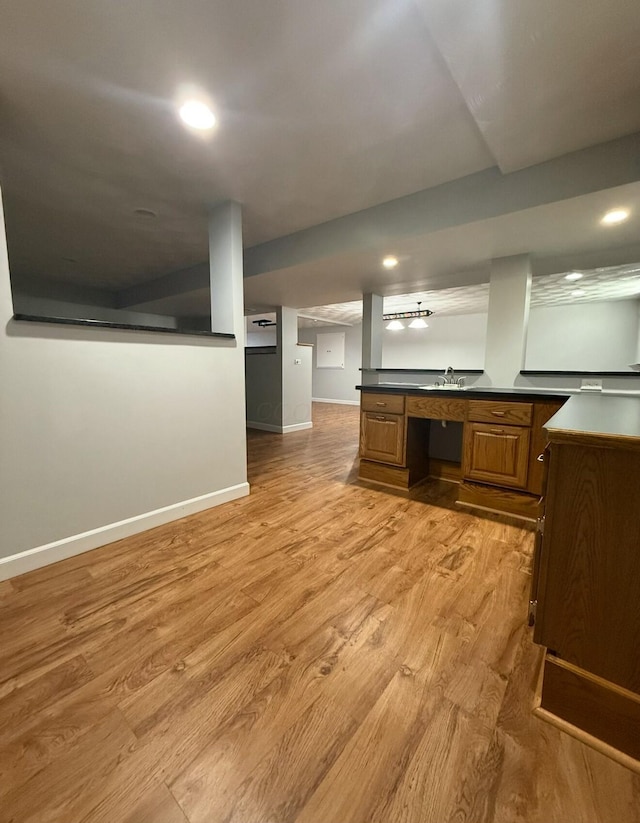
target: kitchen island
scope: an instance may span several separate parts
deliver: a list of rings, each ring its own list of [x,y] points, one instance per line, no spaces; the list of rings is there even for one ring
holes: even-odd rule
[[[554,393],[517,389],[440,389],[381,384],[361,387],[361,479],[406,488],[426,477],[443,477],[458,484],[458,503],[537,519],[529,613],[534,641],[545,648],[534,712],[536,716],[640,773],[640,557],[640,396],[585,393]],[[432,429],[441,419],[461,426],[462,446],[458,462],[431,458]]]
[[[570,395],[562,392],[519,388],[438,388],[399,383],[356,386],[361,392],[361,412],[359,477],[364,480],[406,490],[430,476],[458,484],[457,503],[534,520],[539,516],[544,470],[541,459],[546,441],[543,425],[566,403]],[[438,427],[455,425],[459,433],[459,448],[443,458],[434,447],[439,435]]]
[[[640,770],[640,602],[640,403],[638,396],[575,396],[545,425],[548,441],[545,459],[548,475],[544,490],[543,513],[536,536],[530,608],[530,624],[534,625],[534,640],[546,648],[536,714],[636,771]]]

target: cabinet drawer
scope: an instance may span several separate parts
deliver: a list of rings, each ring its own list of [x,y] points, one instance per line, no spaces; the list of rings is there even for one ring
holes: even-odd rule
[[[405,407],[405,399],[404,395],[400,395],[381,393],[375,393],[363,392],[361,396],[361,405],[362,411],[375,411],[398,414],[403,414]]]
[[[500,426],[474,422],[465,424],[464,447],[464,477],[472,480],[504,487],[525,488],[527,483],[530,435],[530,429],[518,426]]]
[[[508,402],[475,400],[469,400],[468,419],[475,422],[502,423],[513,425],[530,426],[532,421],[533,403]]]
[[[361,416],[361,429],[360,458],[397,465],[404,465],[405,441],[405,419],[403,415],[371,412],[363,412]]]
[[[407,414],[412,417],[429,418],[437,420],[460,421],[465,421],[465,404],[467,401],[454,398],[441,398],[410,396],[407,399]]]

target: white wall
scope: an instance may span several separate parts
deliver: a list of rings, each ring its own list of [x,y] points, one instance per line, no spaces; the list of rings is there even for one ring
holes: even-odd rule
[[[297,309],[283,306],[276,309],[278,352],[281,358],[282,378],[282,431],[285,433],[312,427],[312,404],[311,353],[308,348],[298,346],[298,316]]]
[[[359,403],[359,392],[355,390],[355,386],[362,383],[362,376],[360,371],[362,346],[362,324],[354,326],[324,326],[317,328],[300,328],[299,333],[299,341],[313,344],[312,394],[314,399]],[[345,333],[345,369],[317,369],[317,335],[327,333]]]
[[[0,213],[0,557],[5,558],[59,541],[64,543],[1,565],[0,576],[8,576],[149,527],[247,493],[246,476],[242,279],[234,276],[235,304],[232,320],[241,343],[186,337],[176,338],[154,333],[13,322],[3,217]],[[170,510],[143,517],[166,506]],[[141,518],[122,525],[128,518]]]
[[[247,425],[251,428],[262,428],[266,430],[280,431],[282,427],[282,366],[281,357],[278,352],[267,353],[247,352],[245,356],[246,366],[246,415]]]
[[[545,307],[533,307],[530,312],[528,337],[525,364],[525,369],[542,370],[625,371],[631,363],[637,363],[638,327],[638,300],[624,300]]]
[[[487,326],[487,314],[466,314],[464,315],[437,315],[427,318],[428,329],[411,329],[407,327],[400,331],[389,331],[385,328],[383,339],[382,366],[388,368],[444,369],[451,364],[456,372],[468,369],[483,369]]]
[[[259,326],[253,322],[254,319],[265,318],[269,319],[273,318],[275,324],[275,314],[269,315],[262,314],[249,316],[245,318],[246,334],[246,347],[276,346],[277,342],[277,330],[275,325],[264,327]]]
[[[91,319],[109,322],[153,326],[167,328],[178,328],[178,318],[173,317],[86,304],[71,303],[66,301],[18,293],[14,292],[13,297],[14,309],[16,313],[53,317],[59,317],[75,319]]]

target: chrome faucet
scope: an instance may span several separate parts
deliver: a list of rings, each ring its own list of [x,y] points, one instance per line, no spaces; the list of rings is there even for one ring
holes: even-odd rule
[[[456,379],[454,370],[452,366],[447,366],[445,370],[443,378],[436,378],[435,385],[447,386],[448,385],[455,385],[463,388],[465,380],[464,376],[460,377]],[[442,383],[438,382],[442,379]]]

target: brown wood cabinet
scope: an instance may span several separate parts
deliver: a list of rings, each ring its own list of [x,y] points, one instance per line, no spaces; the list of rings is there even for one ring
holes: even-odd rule
[[[524,489],[527,484],[529,457],[530,429],[523,426],[500,426],[484,423],[470,422],[465,426],[463,472],[465,478],[494,485]]]
[[[405,419],[403,415],[372,412],[363,411],[361,417],[361,430],[360,453],[361,458],[400,466],[404,464],[405,446]]]
[[[600,437],[591,431],[581,437],[578,430],[550,431],[545,509],[537,537],[532,586],[530,623],[535,621],[534,641],[547,648],[538,715],[619,759],[634,758],[640,762],[640,513],[640,439]],[[628,404],[620,407],[619,421],[627,410]],[[577,417],[568,422],[576,427],[581,421]]]
[[[529,402],[469,400],[468,405],[468,417],[470,421],[500,424],[508,424],[524,426],[530,426],[532,421],[533,404]]]
[[[640,451],[551,443],[550,461],[537,597],[537,612],[534,640],[551,649],[564,660],[640,695],[640,482]]]
[[[536,461],[546,444],[543,425],[565,402],[559,398],[532,399],[528,397],[506,400],[495,394],[487,394],[488,399],[468,398],[464,393],[414,392],[401,393],[381,390],[362,390],[361,401],[360,466],[359,475],[361,479],[404,489],[408,489],[429,475],[459,483],[458,503],[475,508],[503,512],[531,520],[537,518],[542,484],[542,465]],[[458,461],[449,457],[445,460],[430,457],[430,441],[435,420],[463,423],[462,449]]]

